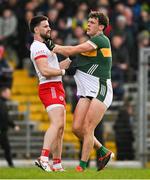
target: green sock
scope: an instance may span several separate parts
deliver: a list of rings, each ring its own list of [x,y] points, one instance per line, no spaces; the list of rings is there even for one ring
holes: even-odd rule
[[[80,166],[84,169],[86,169],[87,165],[87,162],[80,160]]]
[[[97,150],[98,152],[101,156],[105,156],[109,151],[108,149],[103,146],[101,146],[100,149]]]

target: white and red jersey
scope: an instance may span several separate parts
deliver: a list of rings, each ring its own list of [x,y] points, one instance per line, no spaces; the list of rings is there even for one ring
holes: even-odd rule
[[[50,67],[58,69],[60,69],[58,60],[56,54],[50,51],[45,44],[39,41],[36,40],[35,39],[31,45],[30,50],[30,57],[34,65],[37,75],[38,75],[40,84],[41,84],[49,82],[57,82],[62,81],[62,77],[60,76],[54,76],[47,78],[43,76],[42,75],[38,68],[36,64],[36,62],[38,59],[44,57],[42,58],[46,58],[48,59],[48,63]]]

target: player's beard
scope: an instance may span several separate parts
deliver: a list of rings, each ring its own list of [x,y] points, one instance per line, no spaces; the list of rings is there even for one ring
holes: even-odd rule
[[[50,37],[50,34],[46,33],[47,34],[40,34],[40,35],[46,42],[49,38],[50,40],[51,35]]]

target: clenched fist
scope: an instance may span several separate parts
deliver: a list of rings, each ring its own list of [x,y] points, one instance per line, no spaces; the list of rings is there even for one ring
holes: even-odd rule
[[[48,49],[52,51],[55,46],[54,42],[50,39],[48,39],[48,40],[44,42],[48,48]]]

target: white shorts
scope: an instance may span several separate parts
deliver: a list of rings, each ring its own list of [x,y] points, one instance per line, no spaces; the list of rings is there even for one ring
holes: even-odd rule
[[[113,93],[111,80],[109,79],[105,80],[107,81],[101,80],[100,79],[100,78],[90,75],[79,70],[77,70],[74,76],[75,81],[77,85],[77,95],[85,97],[89,96],[90,97],[96,98],[98,99],[105,104],[107,108],[111,105],[113,97]]]

